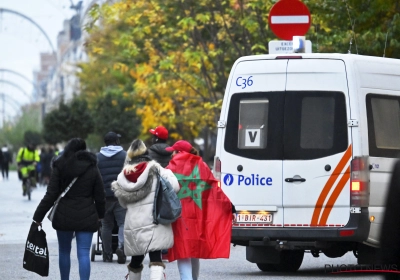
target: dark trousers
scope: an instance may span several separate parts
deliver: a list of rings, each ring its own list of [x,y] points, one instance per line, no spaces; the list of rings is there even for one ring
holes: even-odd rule
[[[4,178],[8,179],[9,168],[9,164],[4,164],[4,162],[1,166],[2,176],[4,180]]]
[[[131,261],[129,265],[132,268],[141,268],[141,265],[145,257],[144,255],[139,255],[141,256],[132,256]],[[161,251],[159,250],[157,251],[149,252],[150,263],[151,262],[162,262],[161,257]]]
[[[114,220],[116,221],[118,228],[118,247],[122,247],[124,242],[124,224],[126,212],[126,209],[122,208],[118,201],[112,200],[106,200],[106,212],[103,220],[102,221],[102,227],[101,234],[103,245],[103,249],[104,253],[112,253],[112,233],[114,226]]]

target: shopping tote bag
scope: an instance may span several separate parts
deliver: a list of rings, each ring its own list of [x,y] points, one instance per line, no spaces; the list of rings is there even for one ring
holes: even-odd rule
[[[49,255],[47,243],[46,238],[46,234],[43,230],[41,226],[39,226],[33,221],[26,242],[23,263],[23,268],[30,271],[34,272],[42,276],[48,276],[49,270]]]

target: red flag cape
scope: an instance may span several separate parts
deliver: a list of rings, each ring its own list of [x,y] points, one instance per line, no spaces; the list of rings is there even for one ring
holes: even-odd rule
[[[180,190],[177,195],[181,199],[182,207],[182,217],[172,224],[174,235],[174,246],[168,250],[168,260],[171,262],[178,259],[187,258],[200,258],[204,259],[229,258],[232,223],[232,205],[230,201],[219,186],[218,182],[214,177],[209,168],[202,160],[201,157],[182,152],[175,155],[171,160],[167,168],[173,171],[179,182],[180,186]]]

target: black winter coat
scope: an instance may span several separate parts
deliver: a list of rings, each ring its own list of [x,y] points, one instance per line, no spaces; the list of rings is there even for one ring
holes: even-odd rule
[[[164,168],[168,165],[170,160],[171,160],[171,156],[172,152],[169,152],[164,149],[170,146],[165,143],[155,143],[157,144],[153,144],[148,150],[149,156],[154,160],[157,162]]]
[[[53,228],[57,230],[70,231],[83,231],[96,232],[98,229],[98,220],[103,218],[105,213],[105,194],[102,180],[97,165],[97,160],[95,155],[86,151],[79,151],[67,159],[60,157],[53,164],[53,169],[47,191],[37,208],[34,214],[33,220],[37,222],[42,222],[46,214],[54,204],[59,195],[63,192],[72,180],[76,177],[78,178],[64,197],[60,201],[52,223]]]
[[[97,153],[98,166],[103,182],[106,194],[106,197],[115,197],[113,192],[111,188],[111,183],[117,180],[117,177],[123,168],[126,157],[126,152],[122,150],[113,156],[111,157],[107,157],[100,153]]]
[[[9,151],[4,151],[3,153],[2,151],[3,157],[2,162],[4,166],[5,166],[9,165],[12,161],[12,159]]]

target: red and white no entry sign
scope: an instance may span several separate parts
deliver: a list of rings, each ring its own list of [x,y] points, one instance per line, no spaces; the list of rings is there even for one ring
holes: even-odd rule
[[[306,34],[311,24],[311,16],[309,10],[305,4],[298,0],[280,0],[271,8],[269,16],[269,25],[275,35],[282,39],[287,40],[292,40],[293,36],[302,36]]]

